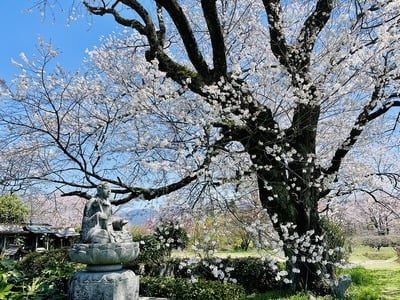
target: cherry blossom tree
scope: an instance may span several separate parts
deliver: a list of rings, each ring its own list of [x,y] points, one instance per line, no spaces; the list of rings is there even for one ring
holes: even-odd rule
[[[375,235],[386,235],[395,232],[400,220],[399,198],[396,192],[392,194],[388,194],[381,191],[368,191],[368,193],[356,193],[347,198],[335,202],[331,204],[326,212],[327,217],[332,220],[350,233],[355,234],[362,234],[368,227],[372,226],[375,230]]]
[[[266,209],[281,240],[287,260],[285,281],[295,290],[303,289],[320,290],[333,270],[327,261],[318,209],[320,200],[332,199],[359,187],[369,187],[369,183],[379,184],[379,178],[387,177],[397,184],[399,168],[392,162],[397,156],[397,110],[399,106],[399,43],[400,2],[396,0],[311,1],[247,0],[194,1],[163,0],[145,1],[134,0],[102,1],[83,1],[88,12],[97,16],[111,15],[125,30],[121,36],[112,36],[105,40],[103,46],[88,52],[88,68],[81,73],[67,74],[59,65],[52,74],[45,71],[57,52],[42,43],[38,62],[22,56],[21,73],[12,87],[4,87],[0,121],[5,129],[1,136],[3,157],[21,157],[20,179],[46,181],[68,189],[65,194],[87,196],[85,190],[96,186],[100,180],[112,183],[116,205],[139,199],[151,200],[180,191],[195,205],[202,199],[234,198],[242,182],[252,182],[257,189],[262,206]],[[16,178],[15,174],[4,173],[3,182]],[[374,159],[378,153],[384,163],[378,165]],[[9,170],[5,161],[1,169]]]

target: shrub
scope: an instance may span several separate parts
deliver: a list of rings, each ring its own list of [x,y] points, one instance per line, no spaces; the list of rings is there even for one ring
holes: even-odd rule
[[[137,236],[133,237],[133,242],[139,242],[139,254],[135,261],[127,267],[133,270],[137,274],[148,275],[152,275],[154,276],[159,274],[159,269],[160,265],[164,262],[166,254],[166,250],[162,246],[159,240],[155,236],[151,235],[144,236]]]
[[[247,293],[258,292],[258,293],[273,289],[280,287],[280,283],[275,279],[279,270],[271,267],[270,261],[261,259],[256,257],[246,257],[244,258],[228,258],[224,260],[223,264],[233,269],[230,273],[230,277],[235,279],[238,284],[242,285],[245,289]]]
[[[50,250],[47,252],[40,253],[38,252],[33,252],[27,255],[20,261],[16,263],[15,268],[20,271],[24,273],[27,277],[32,278],[37,277],[41,275],[44,269],[51,268],[70,263],[70,260],[66,249],[57,249],[55,250]]]
[[[68,282],[77,270],[76,264],[70,262],[67,251],[62,249],[57,249],[42,253],[38,253],[36,252],[28,254],[22,261],[16,263],[15,268],[23,274],[23,277],[16,278],[16,281],[20,286],[24,294],[35,296],[35,299],[65,299],[68,292]]]
[[[335,263],[340,263],[343,259],[345,262],[348,258],[348,254],[344,251],[340,251],[339,249],[344,249],[346,241],[345,231],[338,225],[331,221],[325,218],[321,218],[321,225],[324,232],[325,240],[326,245],[328,249],[337,250],[332,252],[332,254],[329,254],[328,261]]]
[[[142,277],[140,280],[140,295],[151,297],[166,297],[171,300],[175,299],[182,300],[221,300],[230,299],[232,300],[241,299],[245,296],[243,288],[241,286],[231,283],[224,283],[213,281],[200,280],[196,282],[192,282],[188,280],[180,278],[175,279],[170,277],[159,278],[153,277]]]
[[[7,262],[3,260],[0,263],[0,299],[13,299],[13,295],[15,292],[16,287],[13,279],[17,276],[19,275],[12,271],[12,269],[11,265]]]
[[[193,277],[204,280],[211,281],[225,281],[234,282],[243,286],[247,294],[255,292],[259,293],[281,287],[280,283],[275,280],[278,270],[272,268],[270,261],[255,257],[232,258],[228,257],[223,259],[219,258],[215,258],[204,260],[197,262],[191,262],[191,259],[185,258],[175,258],[168,261],[166,268],[170,271],[170,275],[179,278],[184,278],[188,279]],[[149,274],[154,274],[156,271],[150,271]]]

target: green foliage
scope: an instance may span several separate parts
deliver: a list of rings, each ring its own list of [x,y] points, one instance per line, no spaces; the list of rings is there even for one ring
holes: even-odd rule
[[[48,299],[40,296],[37,289],[41,286],[40,279],[36,278],[33,280],[29,280],[25,277],[23,273],[13,270],[13,265],[5,261],[1,261],[0,280],[0,299],[18,299],[18,300],[22,299],[26,300],[35,299]]]
[[[24,299],[66,299],[68,291],[68,283],[70,278],[74,275],[77,270],[76,265],[70,262],[66,251],[59,249],[43,253],[32,253],[28,255],[21,261],[16,263],[15,269],[21,272],[24,276],[20,277],[15,280],[23,294],[29,298],[24,298]],[[28,296],[33,296],[30,298]]]
[[[368,285],[372,283],[373,283],[373,276],[372,276],[370,271],[369,271],[363,267],[356,267],[348,270],[344,270],[343,273],[347,273],[351,275],[352,280],[353,284],[358,285]]]
[[[384,299],[382,296],[382,292],[376,281],[376,277],[372,271],[360,266],[349,269],[343,270],[342,269],[342,273],[350,274],[352,281],[352,285],[349,290],[347,299],[358,299],[377,300]]]
[[[151,235],[144,236],[135,236],[132,238],[134,242],[139,242],[139,247],[140,251],[138,256],[132,265],[128,267],[134,270],[135,273],[139,274],[158,275],[157,271],[153,270],[156,268],[163,262],[166,255],[166,250],[162,246],[159,240],[155,236]],[[140,271],[138,270],[144,268],[145,269]]]
[[[191,262],[189,258],[175,258],[168,261],[166,268],[172,272],[174,277],[188,279],[193,277],[204,280],[211,281],[224,281],[229,280],[241,285],[245,289],[246,293],[258,292],[262,292],[280,287],[280,283],[275,280],[276,275],[279,270],[272,268],[270,261],[255,257],[232,258],[228,257],[223,259],[219,258],[214,258],[200,261],[196,263]],[[158,272],[147,268],[148,273],[145,275],[153,275]],[[218,276],[217,278],[213,272],[214,268],[219,268]]]
[[[0,299],[10,299],[12,295],[12,290],[14,286],[13,284],[9,282],[10,275],[8,271],[0,271]]]
[[[385,299],[381,294],[381,292],[373,287],[362,287],[358,290],[357,295],[356,297],[349,298],[356,300],[356,299],[371,300],[381,300]]]
[[[348,258],[348,253],[344,252],[345,247],[346,239],[345,231],[338,225],[331,221],[325,218],[321,218],[321,226],[324,232],[325,240],[324,240],[328,249],[336,250],[329,254],[329,261],[334,263],[339,262],[346,261]]]
[[[47,252],[40,253],[38,252],[33,252],[27,255],[20,261],[16,263],[15,268],[20,271],[24,273],[27,277],[32,278],[40,276],[44,270],[44,269],[57,267],[63,265],[71,264],[67,251],[63,249],[54,249]]]
[[[4,223],[17,224],[24,222],[28,215],[29,211],[28,207],[19,199],[18,195],[14,194],[7,194],[0,197],[0,223]]]
[[[140,280],[140,295],[151,297],[167,297],[168,299],[185,300],[224,300],[228,299],[235,300],[244,298],[244,291],[242,287],[238,285],[230,283],[225,283],[214,281],[210,281],[200,280],[196,282],[191,282],[188,280],[180,278],[175,279],[170,277],[159,278],[153,277],[142,277]]]
[[[242,285],[245,289],[246,293],[257,292],[262,292],[268,290],[274,289],[280,287],[280,284],[275,278],[279,270],[271,268],[271,262],[267,260],[263,260],[259,258],[255,257],[245,257],[243,258],[228,258],[223,261],[224,266],[230,267],[233,269],[230,273],[230,277],[235,279],[238,284]]]
[[[246,299],[257,300],[276,299],[286,299],[292,295],[292,294],[293,293],[288,290],[275,290],[271,291],[268,291],[264,293],[260,294],[253,294],[247,297]],[[308,298],[304,298],[306,299],[308,300]]]
[[[139,274],[155,275],[159,275],[161,266],[165,264],[166,259],[170,254],[172,249],[181,248],[185,248],[188,242],[188,238],[186,230],[176,222],[172,221],[163,221],[155,228],[155,232],[151,235],[141,235],[141,232],[135,231],[132,236],[132,240],[139,243],[140,251],[138,257],[133,264],[129,267]]]

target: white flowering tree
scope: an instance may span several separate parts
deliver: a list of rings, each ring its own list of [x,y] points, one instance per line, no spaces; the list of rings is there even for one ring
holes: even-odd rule
[[[1,135],[3,157],[19,157],[20,168],[4,174],[3,182],[18,179],[46,181],[69,188],[68,194],[85,196],[84,190],[94,187],[100,181],[111,182],[116,205],[139,199],[151,200],[180,190],[195,205],[201,198],[214,199],[234,197],[240,190],[240,182],[254,182],[262,205],[266,209],[280,238],[287,260],[287,281],[294,290],[320,288],[324,278],[332,274],[332,268],[326,260],[329,250],[325,249],[317,206],[322,199],[332,199],[360,186],[376,185],[381,177],[389,176],[397,183],[398,168],[393,162],[397,154],[393,147],[398,141],[396,130],[399,90],[400,2],[396,0],[311,1],[295,0],[282,1],[276,0],[185,0],[132,0],[102,1],[92,0],[83,2],[88,11],[96,16],[111,15],[126,30],[123,36],[106,39],[104,45],[89,52],[88,67],[82,74],[68,74],[59,66],[53,74],[45,70],[56,52],[42,44],[39,62],[22,56],[21,74],[11,87],[4,87],[0,120],[5,129]],[[5,160],[1,168],[9,171]]]
[[[395,232],[399,224],[400,214],[398,195],[394,194],[387,194],[380,191],[374,191],[374,193],[369,192],[369,198],[365,195],[356,194],[356,197],[351,197],[342,201],[335,202],[331,204],[326,212],[327,217],[339,224],[344,228],[355,233],[359,233],[371,226],[374,228],[376,235],[386,235]]]

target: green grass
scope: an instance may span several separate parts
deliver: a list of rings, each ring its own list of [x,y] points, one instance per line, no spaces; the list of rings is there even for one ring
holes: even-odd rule
[[[310,299],[310,295],[306,293],[303,293],[295,295],[291,295],[286,291],[270,291],[263,294],[257,295],[251,295],[246,297],[245,300],[297,300],[308,300]],[[321,297],[317,297],[314,299],[318,300],[322,300],[325,298]]]
[[[375,270],[382,270],[380,269],[389,270],[400,270],[400,264],[397,259],[397,255],[394,249],[390,247],[382,247],[379,251],[366,246],[360,246],[356,247],[350,257],[350,262],[355,264],[360,265],[368,269]]]
[[[400,264],[397,260],[397,255],[393,248],[388,247],[384,247],[378,250],[363,246],[360,246],[355,248],[350,257],[350,262],[357,265],[350,269],[341,270],[341,274],[351,274],[353,283],[348,291],[348,295],[345,300],[396,300],[400,299]],[[293,300],[307,300],[311,297],[306,294],[289,295],[284,291],[273,291],[258,295],[250,295],[245,299],[252,300],[266,300],[270,299]],[[317,297],[316,300],[329,299],[334,299],[331,297]]]
[[[342,272],[351,274],[353,283],[349,290],[349,299],[377,299],[394,300],[400,299],[400,274],[398,270],[382,269],[368,269],[364,267],[358,267],[348,270]]]
[[[350,261],[363,264],[361,263],[371,260],[394,260],[397,258],[396,251],[391,247],[383,247],[379,250],[371,248],[367,246],[357,246],[353,251],[350,257]]]

